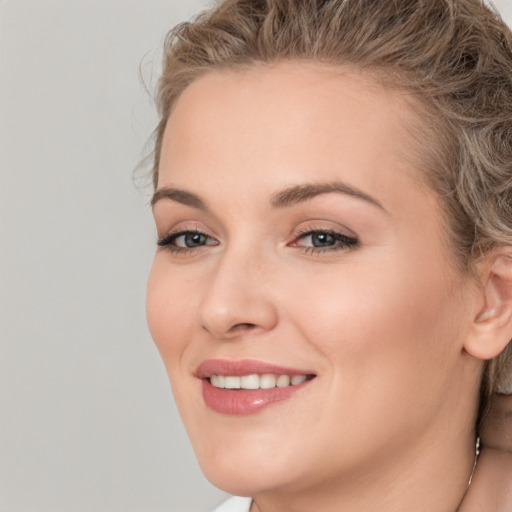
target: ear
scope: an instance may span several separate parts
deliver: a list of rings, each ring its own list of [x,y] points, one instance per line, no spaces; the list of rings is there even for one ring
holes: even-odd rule
[[[477,358],[485,360],[492,359],[501,353],[512,339],[512,246],[506,246],[490,252],[478,265],[480,280],[480,302],[477,313],[474,318],[470,336],[468,336],[464,345],[466,352]]]

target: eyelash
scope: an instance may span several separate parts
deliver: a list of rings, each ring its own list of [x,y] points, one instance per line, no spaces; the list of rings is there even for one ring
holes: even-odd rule
[[[296,238],[292,245],[297,243],[298,241],[303,240],[309,236],[322,234],[329,235],[333,237],[337,245],[333,246],[317,247],[311,246],[302,248],[306,254],[319,254],[329,252],[342,251],[357,247],[360,241],[356,238],[348,236],[340,232],[331,229],[319,228],[317,229],[308,227],[300,229]]]
[[[157,245],[175,254],[185,255],[207,246],[214,246],[219,244],[214,239],[199,229],[187,229],[169,233],[158,239]],[[303,240],[309,236],[326,234],[333,237],[336,244],[335,246],[316,247],[312,246],[301,248],[305,254],[318,254],[346,250],[357,247],[360,244],[358,239],[331,229],[322,229],[302,228],[289,246],[298,247],[297,242]],[[178,247],[175,243],[177,239],[190,234],[203,236],[206,241],[211,240],[215,243],[206,243],[192,247]]]
[[[187,229],[185,230],[180,230],[175,232],[171,232],[158,239],[157,244],[160,247],[164,248],[174,254],[185,255],[192,252],[209,245],[218,245],[218,242],[214,241],[216,243],[210,244],[207,243],[193,247],[178,247],[175,243],[179,237],[189,235],[199,235],[213,241],[214,239],[199,229]]]

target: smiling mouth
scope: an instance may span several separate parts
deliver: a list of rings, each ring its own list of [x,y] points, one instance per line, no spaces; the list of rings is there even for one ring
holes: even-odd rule
[[[308,380],[312,380],[315,376],[314,374],[300,374],[296,375],[278,374],[250,374],[241,376],[231,375],[212,375],[206,379],[214,388],[233,390],[251,390],[281,388],[296,386],[300,385]]]
[[[275,404],[287,401],[298,393],[302,394],[304,389],[309,387],[312,380],[316,379],[317,375],[309,370],[282,366],[255,360],[247,360],[211,359],[202,362],[195,371],[195,377],[201,381],[202,396],[207,407],[215,412],[227,415],[248,415],[260,412]]]
[[[202,395],[206,406],[218,413],[229,415],[248,415],[258,413],[273,405],[287,401],[306,387],[317,376],[313,374],[267,374],[227,375],[212,375],[202,378]]]

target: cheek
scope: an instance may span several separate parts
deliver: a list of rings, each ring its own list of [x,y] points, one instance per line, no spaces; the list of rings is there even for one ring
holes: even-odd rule
[[[388,441],[389,432],[393,433],[394,439],[402,441],[425,426],[445,406],[447,390],[453,385],[455,371],[460,359],[461,348],[457,342],[458,327],[454,325],[454,317],[458,314],[453,295],[440,273],[430,272],[428,279],[415,279],[414,268],[380,264],[378,270],[365,265],[334,268],[325,276],[317,274],[314,279],[301,283],[302,295],[297,288],[289,291],[289,304],[294,303],[294,318],[300,327],[302,336],[309,341],[327,364],[326,380],[327,396],[332,396],[333,407],[320,407],[314,417],[323,419],[316,428],[323,430],[316,436],[334,440],[342,433],[348,439],[354,440],[354,451],[358,447],[365,450]],[[364,449],[356,443],[362,435],[375,441]],[[403,418],[398,425],[396,418]]]
[[[303,290],[301,295],[297,289],[289,290],[288,301],[294,305],[294,317],[298,319],[305,335],[330,362],[333,372],[339,372],[346,385],[357,391],[362,382],[373,382],[377,385],[397,385],[397,381],[407,379],[411,385],[418,387],[431,380],[428,375],[444,366],[455,364],[461,348],[459,342],[461,326],[456,319],[461,317],[460,302],[454,295],[452,288],[438,270],[424,267],[422,272],[414,265],[403,262],[399,265],[393,260],[381,259],[378,267],[362,263],[330,269],[324,274],[318,273],[315,278],[299,285]]]
[[[182,279],[178,279],[179,269],[168,270],[163,257],[157,254],[154,261],[148,281],[146,305],[146,310],[148,325],[153,339],[167,367],[177,361],[185,348],[190,335],[193,317],[193,298],[191,292],[194,288],[192,283]]]

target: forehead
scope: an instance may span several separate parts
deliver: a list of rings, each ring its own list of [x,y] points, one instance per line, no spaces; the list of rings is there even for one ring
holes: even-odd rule
[[[391,183],[387,178],[391,169],[411,173],[408,155],[413,152],[410,128],[417,119],[411,107],[412,100],[403,92],[385,88],[369,77],[351,68],[314,63],[285,62],[271,65],[260,65],[242,70],[226,70],[212,72],[195,81],[182,93],[168,121],[163,140],[160,164],[159,187],[178,181],[201,185],[205,179],[231,185],[241,190],[253,181],[270,180],[276,186],[285,186],[299,178],[304,181],[342,179],[348,176],[355,186],[365,185],[365,181],[380,181],[380,186]]]

